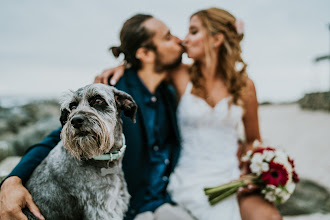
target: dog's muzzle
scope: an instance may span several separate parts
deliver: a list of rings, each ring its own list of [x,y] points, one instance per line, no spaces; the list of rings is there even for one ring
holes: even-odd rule
[[[77,115],[76,115],[72,117],[70,122],[74,128],[78,129],[81,128],[81,127],[83,124],[85,120],[85,117],[79,114]]]
[[[113,128],[108,126],[105,121],[96,114],[92,112],[85,112],[80,111],[75,113],[68,121],[63,127],[61,135],[62,140],[65,147],[72,155],[78,159],[90,159],[96,156],[109,152],[113,144],[113,138],[110,132]]]

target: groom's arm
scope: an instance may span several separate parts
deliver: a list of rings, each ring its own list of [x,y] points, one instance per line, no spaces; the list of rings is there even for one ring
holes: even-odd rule
[[[34,203],[32,197],[25,187],[23,186],[29,178],[34,170],[48,154],[57,144],[60,140],[60,134],[62,127],[50,133],[44,140],[37,144],[30,147],[25,154],[20,162],[1,184],[0,187],[0,219],[6,220],[9,219],[26,219],[26,217],[21,210],[26,206],[38,219],[43,220],[44,218],[41,214],[39,209]]]
[[[62,128],[61,127],[53,131],[43,140],[39,143],[29,147],[25,154],[19,163],[12,171],[7,177],[15,176],[19,177],[24,185],[35,169],[41,162],[58,143],[60,140],[60,133]],[[1,186],[4,181],[0,184],[0,188]]]

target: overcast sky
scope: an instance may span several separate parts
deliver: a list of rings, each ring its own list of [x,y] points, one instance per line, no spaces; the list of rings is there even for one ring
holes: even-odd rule
[[[299,99],[307,92],[322,91],[330,89],[330,65],[328,61],[313,63],[314,58],[320,56],[328,54],[330,49],[330,32],[328,26],[330,22],[330,0],[324,0],[214,0],[110,0],[99,0],[95,1],[79,0],[62,0],[52,1],[36,0],[24,1],[20,0],[12,1],[0,0],[0,96],[14,95],[25,96],[56,96],[69,89],[76,89],[92,82],[95,75],[107,68],[119,64],[117,60],[108,52],[108,48],[113,45],[119,45],[119,32],[125,20],[137,13],[146,13],[151,14],[165,22],[174,34],[181,38],[187,33],[190,15],[198,10],[214,6],[226,9],[245,23],[245,37],[242,43],[243,47],[243,57],[248,65],[248,74],[254,80],[257,90],[259,101],[290,101]]]

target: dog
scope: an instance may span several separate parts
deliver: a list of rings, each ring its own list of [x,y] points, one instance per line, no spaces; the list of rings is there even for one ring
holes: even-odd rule
[[[123,219],[128,207],[130,197],[121,167],[122,158],[125,148],[125,139],[122,133],[122,122],[120,117],[122,112],[134,122],[137,106],[130,95],[111,86],[100,84],[92,84],[84,87],[74,92],[70,91],[63,98],[61,102],[61,114],[60,119],[62,126],[61,141],[49,154],[35,170],[26,185],[34,201],[45,218],[50,220],[79,219],[89,219],[93,220],[102,219]],[[23,211],[29,219],[37,219],[26,207]]]

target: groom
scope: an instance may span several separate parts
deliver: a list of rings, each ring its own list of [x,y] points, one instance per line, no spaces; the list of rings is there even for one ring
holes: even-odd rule
[[[121,46],[112,48],[115,57],[124,52],[126,62],[130,64],[131,68],[126,70],[124,75],[117,84],[117,88],[130,94],[138,105],[138,110],[135,124],[123,116],[123,131],[126,137],[127,147],[123,161],[123,170],[131,198],[128,211],[125,219],[192,219],[186,212],[173,204],[170,197],[166,191],[169,176],[176,164],[179,156],[180,146],[179,134],[175,114],[177,101],[172,89],[163,81],[167,76],[167,70],[178,66],[181,62],[181,56],[183,52],[180,39],[172,35],[165,24],[149,15],[138,14],[127,20],[120,31]],[[60,140],[61,127],[54,131],[41,142],[30,147],[20,162],[2,184],[0,194],[0,216],[1,220],[12,219],[25,219],[21,209],[27,206],[32,213],[40,219],[43,218],[27,190],[23,186],[29,178],[32,172],[56,145]]]

